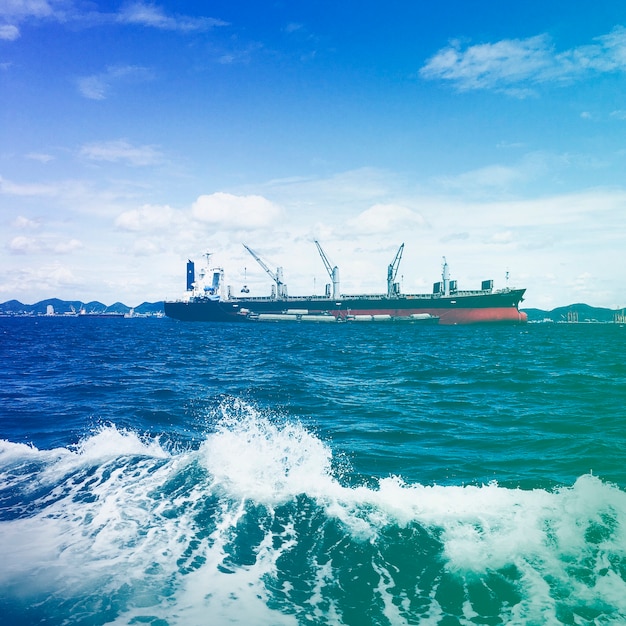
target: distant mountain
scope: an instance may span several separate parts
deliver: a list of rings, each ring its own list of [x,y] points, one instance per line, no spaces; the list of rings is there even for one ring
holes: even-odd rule
[[[626,313],[626,309],[619,309],[619,310],[597,307],[593,307],[582,303],[578,303],[556,308],[550,311],[532,308],[522,310],[527,313],[529,322],[551,321],[556,322],[614,322],[619,315],[623,320]]]
[[[22,312],[25,306],[20,302],[16,300],[10,300],[0,305],[0,313],[17,313]]]
[[[119,302],[117,302],[107,307],[103,312],[108,313],[119,313],[126,314],[130,312],[131,308],[124,304]]]
[[[31,305],[24,304],[16,300],[13,300],[0,304],[0,314],[24,315],[28,314],[33,315],[43,315],[47,313],[49,305],[52,307],[55,313],[60,314],[76,312],[77,313],[82,305],[81,301],[65,301],[55,298],[50,298]]]
[[[162,314],[164,309],[162,300],[154,303],[144,302],[138,306],[134,308],[134,313],[142,315],[152,315],[160,313]]]
[[[81,312],[88,314],[101,314],[106,313],[129,314],[132,308],[118,301],[109,306],[97,301],[93,301],[86,303],[79,301],[66,301],[55,298],[51,298],[30,305],[22,303],[16,300],[11,300],[0,304],[0,315],[45,315],[49,313],[48,307],[52,307],[51,311],[56,315],[77,314]],[[134,313],[142,315],[154,315],[163,313],[163,301],[153,303],[145,302],[134,308]]]

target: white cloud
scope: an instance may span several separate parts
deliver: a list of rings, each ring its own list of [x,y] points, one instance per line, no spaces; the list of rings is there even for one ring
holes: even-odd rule
[[[514,241],[514,237],[512,231],[509,230],[505,231],[493,233],[486,243],[501,245],[508,244]]]
[[[18,254],[27,254],[40,251],[39,243],[38,240],[30,237],[20,236],[16,236],[8,243],[8,248],[11,253]]]
[[[30,160],[37,161],[44,164],[54,160],[54,157],[48,154],[42,153],[30,153],[26,155],[26,158]]]
[[[152,240],[144,238],[136,240],[133,244],[132,252],[134,256],[152,256],[163,253],[164,249],[162,245]]]
[[[215,27],[227,25],[227,23],[218,19],[207,17],[194,17],[182,15],[170,15],[166,14],[163,8],[151,3],[139,2],[134,2],[124,5],[117,15],[117,21],[124,24],[133,25],[139,25],[164,30],[187,32],[194,31],[205,31]]]
[[[90,144],[83,146],[80,151],[81,156],[94,161],[119,162],[124,162],[133,166],[146,166],[155,164],[161,161],[162,155],[155,146],[148,145],[142,146],[135,146],[123,139]]]
[[[526,184],[540,180],[548,176],[554,177],[554,175],[574,166],[589,169],[591,164],[583,160],[581,156],[565,154],[557,154],[536,151],[527,153],[513,163],[505,165],[498,163],[465,172],[452,176],[439,176],[432,181],[445,192],[458,191],[473,197],[488,196],[497,196],[505,193],[509,193],[514,189],[519,189],[521,184]]]
[[[470,237],[469,233],[466,231],[464,232],[459,232],[451,233],[441,238],[440,241],[443,243],[468,240]]]
[[[152,3],[140,2],[129,2],[116,13],[99,12],[89,5],[79,5],[71,0],[3,0],[0,4],[0,16],[6,24],[0,25],[0,40],[14,41],[21,35],[18,26],[21,22],[52,20],[62,23],[71,23],[86,27],[109,23],[115,23],[128,26],[141,26],[184,33],[206,31],[219,26],[224,26],[228,23],[216,18],[202,16],[198,17],[176,14],[168,15],[162,7]],[[85,90],[94,93],[98,80],[86,79]]]
[[[366,234],[374,234],[387,233],[405,228],[408,229],[422,228],[426,223],[422,215],[402,205],[392,203],[386,204],[380,204],[374,205],[360,214],[354,219],[349,222],[356,232]]]
[[[56,262],[55,263],[35,268],[18,268],[5,276],[0,276],[0,292],[11,298],[16,297],[27,303],[34,303],[46,297],[64,297],[68,299],[76,297],[76,287],[80,284],[71,269]]]
[[[58,194],[58,186],[35,183],[29,184],[23,184],[15,183],[9,180],[0,177],[0,194],[19,196],[53,196]]]
[[[474,190],[493,188],[502,189],[506,188],[512,184],[528,178],[523,168],[498,165],[492,165],[468,172],[466,172],[454,177],[441,177],[437,179],[439,184],[444,188],[449,189],[460,189],[467,192]]]
[[[626,28],[619,26],[610,33],[595,39],[595,43],[557,53],[549,36],[543,34],[525,39],[507,40],[464,47],[460,42],[455,41],[431,57],[421,69],[419,74],[426,79],[449,81],[459,90],[492,89],[520,97],[530,95],[534,86],[549,81],[570,82],[589,73],[604,73],[626,70]]]
[[[7,245],[10,253],[20,255],[43,254],[65,255],[80,249],[84,247],[83,243],[77,239],[64,239],[54,235],[44,235],[37,237],[28,237],[20,235],[13,238]]]
[[[432,57],[420,71],[422,77],[428,79],[438,79],[451,81],[461,90],[477,89],[512,84],[521,81],[528,80],[546,70],[550,67],[551,59],[547,36],[537,36],[524,40],[505,40],[491,44],[474,45],[463,49],[460,42],[452,42],[450,46],[440,51]]]
[[[523,142],[519,142],[501,141],[496,146],[496,148],[501,149],[517,149],[526,148],[527,144]]]
[[[136,203],[137,186],[131,182],[119,181],[107,189],[103,189],[92,181],[84,180],[64,180],[47,183],[16,182],[0,177],[0,200],[3,200],[3,196],[12,197],[11,204],[15,213],[29,214],[29,206],[37,206],[36,216],[45,214],[60,219],[71,213],[87,216],[92,220],[102,217],[109,219],[113,216],[118,215],[127,202]],[[38,205],[30,204],[31,200],[36,200]],[[9,210],[7,202],[4,210]],[[0,204],[0,214],[3,209]]]
[[[123,83],[135,83],[148,81],[153,78],[153,74],[150,69],[142,66],[130,65],[117,65],[107,67],[104,72],[88,76],[78,78],[77,81],[78,90],[84,98],[95,100],[103,100],[107,98],[116,85]]]
[[[164,206],[144,205],[143,207],[127,211],[119,215],[115,221],[115,226],[122,230],[133,232],[159,231],[166,232],[175,225],[182,223],[182,218],[175,210],[168,206]]]
[[[71,239],[66,241],[60,241],[52,245],[52,252],[59,254],[67,254],[80,249],[84,247],[83,243],[79,240],[75,239]]]
[[[40,221],[30,219],[23,216],[19,216],[11,223],[15,228],[22,229],[36,229],[40,227]]]
[[[17,40],[20,36],[20,32],[17,26],[10,24],[0,25],[0,40],[11,41]]]
[[[106,99],[109,89],[109,84],[106,79],[106,75],[94,75],[90,76],[77,78],[77,83],[79,91],[85,98],[95,100],[102,100]]]
[[[200,221],[209,223],[226,230],[235,229],[251,230],[270,226],[280,217],[281,211],[279,207],[262,196],[256,195],[237,196],[227,193],[220,192],[209,195],[202,195],[195,201],[192,207],[192,215]]]
[[[21,35],[18,24],[28,21],[53,20],[60,22],[68,21],[72,17],[73,5],[65,0],[2,0],[0,4],[0,17],[5,23],[0,25],[0,40],[11,41],[17,40]]]
[[[22,19],[30,17],[39,18],[49,17],[55,14],[55,6],[59,4],[58,2],[43,0],[4,0],[0,5],[0,15],[6,19]]]

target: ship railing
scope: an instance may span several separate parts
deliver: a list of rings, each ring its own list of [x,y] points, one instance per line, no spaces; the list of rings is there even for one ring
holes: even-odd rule
[[[386,294],[373,294],[343,294],[335,298],[330,298],[326,296],[317,295],[307,296],[298,296],[292,295],[284,301],[292,302],[301,301],[321,301],[326,302],[334,300],[338,302],[345,300],[389,300],[391,301],[399,299],[425,299],[429,300],[440,297],[447,297],[442,294],[402,294],[390,297]],[[509,293],[512,289],[503,289],[501,290],[458,290],[450,293],[448,297],[454,297],[471,296],[501,293]],[[240,300],[251,301],[266,301],[270,300],[281,301],[281,299],[272,298],[269,296],[248,296],[244,297],[234,297],[230,299],[234,301]]]

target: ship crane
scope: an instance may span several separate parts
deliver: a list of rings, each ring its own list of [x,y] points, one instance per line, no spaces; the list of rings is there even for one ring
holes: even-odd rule
[[[444,255],[443,259],[442,272],[442,279],[443,295],[446,297],[450,296],[450,278],[449,267],[447,263],[446,257]]]
[[[340,297],[340,291],[339,270],[337,266],[332,266],[332,265],[327,257],[318,241],[316,239],[314,242],[318,250],[324,264],[327,272],[332,282],[332,299],[336,299]],[[326,296],[330,297],[328,286]]]
[[[287,286],[283,281],[283,271],[281,267],[277,268],[276,272],[273,272],[254,251],[245,244],[243,244],[246,249],[272,279],[276,285],[274,296],[279,299],[286,298],[287,296]]]
[[[398,271],[404,248],[404,243],[402,243],[398,250],[392,263],[388,266],[387,283],[387,297],[391,298],[399,296],[400,292],[400,287],[399,283],[394,282]]]

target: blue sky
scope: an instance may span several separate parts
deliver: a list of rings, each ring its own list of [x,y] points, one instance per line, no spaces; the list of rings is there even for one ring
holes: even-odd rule
[[[49,297],[131,304],[178,296],[184,288],[185,262],[211,250],[236,293],[245,282],[256,296],[269,292],[270,280],[240,244],[247,243],[273,267],[281,265],[291,294],[321,293],[328,278],[313,242],[318,238],[332,262],[340,267],[343,293],[385,292],[387,267],[402,242],[406,244],[398,277],[406,293],[426,292],[439,278],[444,255],[460,288],[478,288],[482,279],[494,279],[496,287],[527,287],[526,307],[550,308],[575,302],[611,307],[626,306],[626,6],[621,2],[388,1],[212,2],[82,2],[71,0],[0,0],[0,302],[14,298],[30,303]]]

